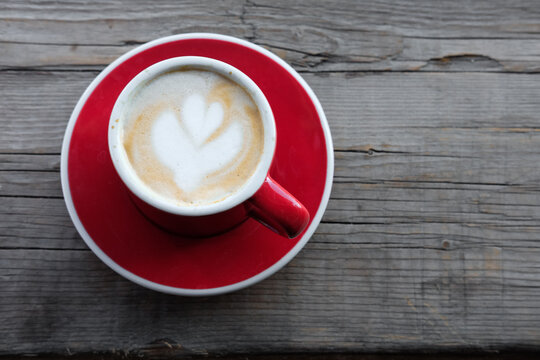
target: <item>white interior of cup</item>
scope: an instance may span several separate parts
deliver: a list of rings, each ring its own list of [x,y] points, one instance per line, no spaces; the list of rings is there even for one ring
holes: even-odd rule
[[[108,130],[108,141],[110,153],[114,167],[124,183],[138,198],[159,209],[173,214],[189,216],[198,216],[214,214],[228,210],[250,198],[262,185],[266,177],[273,158],[276,141],[276,132],[274,118],[269,103],[260,89],[248,76],[229,64],[210,58],[189,56],[167,59],[145,69],[129,82],[118,97],[112,110]],[[131,96],[149,81],[164,73],[187,68],[212,71],[233,81],[243,87],[256,104],[260,113],[264,131],[264,143],[261,158],[253,174],[240,189],[224,199],[215,203],[196,205],[182,205],[174,202],[153,190],[140,179],[131,165],[123,145],[123,136],[126,107],[129,106]]]

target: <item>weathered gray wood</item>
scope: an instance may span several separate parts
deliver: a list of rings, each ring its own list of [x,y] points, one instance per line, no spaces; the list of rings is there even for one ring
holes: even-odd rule
[[[537,188],[522,186],[462,185],[422,183],[409,184],[389,182],[377,184],[347,183],[336,183],[328,208],[319,231],[325,242],[341,246],[348,244],[356,247],[364,241],[378,247],[392,247],[399,248],[408,246],[434,248],[440,247],[443,241],[460,249],[481,246],[495,246],[503,248],[536,249],[540,236],[540,196]],[[58,198],[49,199],[26,197],[10,197],[1,199],[5,207],[2,213],[3,221],[0,225],[0,248],[80,248],[84,246],[72,226],[62,199]],[[381,235],[388,236],[392,234],[392,242],[378,241]],[[24,226],[16,226],[22,222]]]
[[[47,198],[54,197],[61,197],[60,173],[56,172],[35,172],[13,171],[0,171],[0,182],[2,186],[0,189],[0,194],[10,196],[20,196],[43,197]]]
[[[173,33],[204,30],[217,32],[226,28],[230,33],[237,27],[236,36],[250,37],[249,27],[242,22],[243,3],[234,0],[222,1],[218,3],[192,0],[180,4],[170,0],[152,4],[144,1],[108,1],[104,0],[89,2],[83,1],[39,2],[23,2],[14,0],[2,2],[0,10],[0,40],[9,43],[27,43],[83,45],[123,45],[127,43],[144,42]]]
[[[0,224],[0,249],[7,249],[87,249],[71,222],[63,199],[11,197],[1,198],[2,206],[0,210],[0,216],[2,220]]]
[[[6,297],[7,312],[14,314],[5,328],[20,335],[15,352],[68,351],[127,349],[144,353],[148,344],[161,338],[174,338],[191,351],[296,351],[335,348],[341,351],[419,348],[423,346],[439,349],[539,344],[529,335],[538,323],[534,299],[540,221],[537,157],[538,147],[537,98],[540,88],[534,79],[517,74],[471,74],[305,75],[323,102],[335,137],[336,151],[336,182],[325,219],[294,271],[288,268],[275,280],[278,288],[271,291],[263,283],[258,297],[278,293],[282,302],[263,301],[264,312],[255,317],[262,322],[294,310],[296,318],[289,325],[262,327],[255,333],[264,340],[249,344],[236,342],[244,333],[235,331],[230,339],[217,331],[223,343],[210,336],[208,343],[186,335],[206,333],[195,329],[178,333],[165,321],[148,337],[146,320],[130,324],[147,330],[131,332],[129,345],[120,330],[111,338],[93,337],[90,342],[64,336],[68,332],[78,337],[97,326],[80,319],[88,315],[76,311],[69,298],[88,295],[87,287],[64,299],[40,304],[40,308],[70,317],[82,329],[76,334],[64,321],[57,325],[59,332],[44,342],[27,340],[36,336],[28,331],[28,321],[36,322],[35,329],[57,322],[13,306],[22,302],[19,295]],[[9,285],[20,261],[10,258],[15,250],[32,258],[27,251],[43,251],[54,258],[52,269],[30,262],[27,270],[51,271],[62,278],[79,278],[87,263],[72,259],[73,253],[107,272],[78,237],[65,211],[59,183],[58,154],[42,155],[38,153],[57,150],[73,104],[95,72],[5,72],[0,75],[4,84],[20,84],[27,96],[5,91],[3,134],[18,133],[21,138],[5,137],[0,174],[4,212],[0,230],[0,241]],[[55,281],[26,277],[28,284],[17,277],[12,286],[18,291],[30,291],[35,281],[44,285],[50,300],[67,291]],[[126,299],[141,290],[109,272],[98,291],[111,291],[110,282],[125,284],[111,287]],[[254,310],[249,306],[237,315],[220,314],[217,330],[233,319],[249,329],[258,326],[245,320]],[[509,287],[482,275],[498,266],[498,273],[511,274],[518,285]],[[59,107],[46,111],[34,105],[40,96],[51,103],[63,99]],[[111,313],[110,295],[102,295],[101,312]],[[393,302],[401,295],[403,301],[388,309],[386,302],[391,288]],[[413,307],[421,312],[413,323],[406,315]],[[514,338],[501,331],[515,321]],[[180,315],[193,323],[198,317],[187,310]],[[496,259],[508,251],[513,255],[507,263]],[[163,305],[155,306],[148,316],[164,311]],[[279,337],[284,332],[297,340],[288,342]],[[368,301],[357,304],[357,296],[369,296]],[[326,304],[350,304],[335,310]],[[34,129],[19,123],[22,115]],[[122,316],[133,316],[131,310],[123,308]],[[460,295],[455,295],[456,287],[468,289]],[[302,299],[289,295],[298,291],[304,293]],[[492,303],[510,293],[515,297]],[[392,270],[378,278],[371,274]],[[62,98],[71,93],[71,105]],[[83,277],[84,287],[94,285]],[[39,137],[48,128],[48,136]]]
[[[453,70],[537,72],[540,67],[538,21],[539,14],[534,2],[522,2],[511,7],[504,1],[491,2],[487,5],[460,1],[435,5],[432,1],[413,2],[405,1],[390,3],[382,1],[364,3],[344,0],[331,2],[319,1],[297,4],[286,1],[233,1],[204,3],[200,1],[178,3],[168,1],[150,6],[143,2],[131,2],[127,8],[121,1],[82,3],[69,1],[50,3],[4,2],[0,7],[0,67],[45,67],[62,68],[68,66],[93,68],[105,65],[139,43],[172,34],[199,31],[223,33],[244,38],[268,47],[300,69],[312,71],[391,70]]]
[[[540,46],[537,40],[531,39],[475,39],[471,40],[457,39],[395,38],[387,39],[383,36],[372,36],[375,38],[363,41],[373,42],[372,49],[361,43],[356,46],[361,55],[347,54],[335,54],[331,51],[320,55],[296,51],[292,49],[297,44],[265,45],[265,40],[256,38],[252,40],[277,54],[303,72],[334,71],[463,71],[494,72],[538,72],[540,68]],[[136,46],[130,42],[126,45],[36,44],[32,43],[0,42],[0,69],[35,67],[43,69],[83,69],[96,70],[100,69]],[[376,52],[384,42],[391,42],[387,46],[396,54],[371,54],[370,50]],[[289,35],[284,35],[284,39],[291,39]],[[229,33],[239,37],[238,33]],[[313,42],[322,40],[313,38]]]
[[[317,235],[297,259],[271,279],[239,293],[206,299],[187,299],[159,294],[139,287],[121,278],[95,259],[90,251],[0,250],[3,262],[10,265],[4,270],[3,295],[0,300],[4,320],[0,325],[4,337],[0,341],[3,351],[32,353],[44,348],[57,352],[70,352],[120,349],[138,354],[157,343],[177,355],[238,352],[315,351],[401,350],[420,347],[456,349],[494,348],[525,343],[538,347],[537,325],[540,321],[539,304],[532,300],[540,296],[540,285],[535,264],[540,260],[539,251],[507,249],[485,246],[462,249],[395,248],[330,245],[318,242],[322,235]]]
[[[60,153],[62,140],[67,122],[76,103],[96,73],[71,73],[23,72],[14,71],[0,73],[0,109],[1,113],[0,122],[0,153]]]
[[[41,154],[7,153],[0,153],[0,171],[34,171],[32,172],[41,171],[60,171],[60,154]]]
[[[99,351],[114,354],[180,357],[237,353],[344,352],[355,351],[540,349],[540,165],[540,82],[537,73],[540,68],[540,7],[534,2],[331,1],[295,2],[286,1],[158,2],[88,1],[7,1],[0,4],[0,354],[68,354]],[[65,127],[77,99],[102,68],[130,48],[157,37],[192,31],[217,32],[245,38],[271,49],[301,72],[322,101],[331,127],[336,151],[335,182],[329,206],[315,235],[298,257],[275,276],[247,290],[219,297],[197,299],[173,297],[146,290],[120,277],[100,262],[79,237],[68,216],[60,188],[59,155]]]
[[[538,61],[530,56],[523,46],[516,55],[507,45],[506,39],[535,39],[538,35],[533,29],[538,27],[536,6],[524,3],[516,6],[506,6],[502,3],[474,4],[459,1],[442,4],[429,1],[363,2],[317,2],[310,7],[300,3],[295,5],[284,0],[270,4],[256,1],[246,8],[246,21],[254,24],[255,34],[254,40],[273,48],[285,50],[282,56],[296,65],[315,70],[402,70],[443,69],[453,68],[457,70],[478,69],[490,71],[533,71],[538,68]],[[519,44],[520,40],[512,42],[512,47]],[[458,41],[463,39],[476,41]]]
[[[366,151],[372,148],[379,151],[397,151],[431,155],[458,156],[462,158],[478,158],[477,165],[483,162],[488,154],[519,158],[536,154],[534,145],[540,140],[540,125],[537,115],[540,111],[540,83],[537,75],[465,73],[355,73],[349,74],[334,73],[330,74],[303,74],[320,99],[329,120],[336,149]],[[95,76],[97,72],[17,71],[0,72],[0,106],[2,113],[0,120],[0,153],[22,152],[29,153],[59,153],[66,124],[79,97]]]

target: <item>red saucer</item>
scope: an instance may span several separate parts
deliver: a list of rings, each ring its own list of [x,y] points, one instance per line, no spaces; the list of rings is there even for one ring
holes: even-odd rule
[[[296,72],[273,54],[251,43],[230,37],[210,34],[188,34],[159,39],[135,49],[114,62],[100,74],[83,95],[74,111],[66,132],[62,154],[62,182],[67,205],[75,225],[90,248],[106,263],[122,275],[142,285],[165,292],[188,295],[207,295],[234,290],[254,283],[276,271],[292,258],[305,244],[320,221],[328,200],[333,172],[332,144],[326,119],[314,94]],[[114,169],[108,152],[107,129],[110,114],[116,98],[127,83],[143,69],[164,59],[186,55],[206,56],[231,64],[252,78],[265,94],[273,110],[278,134],[275,157],[270,172],[271,176],[302,202],[310,213],[312,220],[304,234],[292,240],[279,236],[253,220],[248,220],[228,233],[210,238],[192,239],[172,235],[157,228],[138,212]]]

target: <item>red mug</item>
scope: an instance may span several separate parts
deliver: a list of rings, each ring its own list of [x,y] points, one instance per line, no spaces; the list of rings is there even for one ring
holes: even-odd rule
[[[194,56],[184,56],[168,59],[157,63],[142,71],[129,82],[117,98],[111,114],[108,132],[109,149],[113,164],[119,176],[129,191],[134,202],[142,213],[155,224],[167,230],[181,235],[197,237],[210,236],[224,232],[236,226],[249,218],[253,218],[277,233],[292,238],[302,233],[309,221],[309,214],[306,208],[292,195],[271,178],[268,173],[274,156],[276,141],[275,120],[270,106],[263,93],[251,79],[239,70],[228,64],[214,59]],[[254,172],[237,191],[230,194],[222,200],[208,204],[194,205],[186,205],[175,202],[153,190],[140,179],[131,165],[123,144],[124,119],[126,110],[130,104],[131,95],[144,84],[162,74],[185,68],[212,71],[229,79],[243,88],[251,97],[260,113],[264,131],[264,142],[261,158]]]

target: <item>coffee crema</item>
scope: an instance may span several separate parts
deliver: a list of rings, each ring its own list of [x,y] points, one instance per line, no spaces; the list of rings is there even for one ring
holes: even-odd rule
[[[149,188],[176,204],[185,205],[202,205],[218,202],[237,192],[251,177],[260,162],[264,144],[264,131],[261,116],[255,102],[241,86],[225,77],[212,71],[189,69],[164,73],[149,81],[132,94],[123,116],[123,145],[131,165],[138,176]]]

